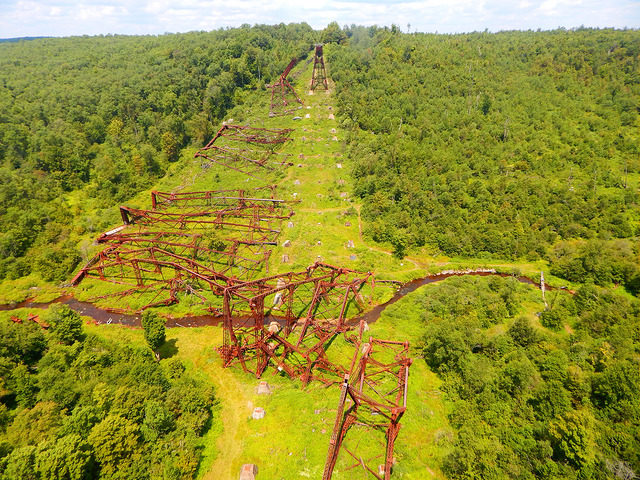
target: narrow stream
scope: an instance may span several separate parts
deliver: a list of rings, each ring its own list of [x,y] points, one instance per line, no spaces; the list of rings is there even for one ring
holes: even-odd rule
[[[356,323],[363,319],[369,324],[373,323],[378,320],[384,310],[390,305],[395,303],[408,294],[423,286],[441,281],[454,276],[492,276],[509,277],[513,275],[505,273],[500,273],[490,270],[485,271],[454,271],[444,272],[413,280],[402,285],[393,296],[391,299],[384,303],[376,306],[371,310],[358,317],[351,319],[349,323]],[[527,277],[521,276],[514,276],[519,282],[539,287],[539,283]],[[554,288],[545,283],[545,290],[554,290]]]
[[[60,303],[65,304],[81,315],[91,317],[96,324],[119,324],[132,327],[141,327],[141,314],[136,314],[122,313],[99,307],[89,302],[76,300],[72,295],[64,295],[49,302],[33,302],[29,299],[19,303],[0,305],[0,311],[10,311],[22,308],[30,308],[47,309],[51,304]],[[167,318],[166,327],[193,327],[219,325],[222,323],[222,318],[218,316],[208,315],[197,315],[177,318]]]
[[[51,304],[60,303],[65,304],[81,315],[91,317],[96,324],[118,324],[133,327],[141,327],[141,316],[137,314],[129,314],[98,307],[91,303],[77,300],[71,295],[64,295],[49,302],[34,302],[29,299],[18,303],[0,305],[0,311],[10,311],[25,308],[47,309]],[[348,324],[354,324],[363,319],[368,323],[374,323],[388,306],[395,303],[408,294],[425,285],[442,281],[453,276],[494,276],[509,277],[509,274],[492,271],[452,271],[431,275],[408,282],[400,287],[389,301],[377,306],[360,316],[349,320]],[[166,324],[167,328],[182,327],[218,326],[222,324],[222,317],[211,315],[195,315],[176,318],[168,317]],[[538,286],[538,283],[524,276],[515,277],[521,283]],[[546,290],[553,290],[553,288],[545,284]],[[269,318],[264,321],[271,321],[275,318]]]

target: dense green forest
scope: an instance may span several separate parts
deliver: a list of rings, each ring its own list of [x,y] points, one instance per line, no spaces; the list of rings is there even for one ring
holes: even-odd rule
[[[98,231],[114,222],[112,216],[105,217],[100,207],[109,208],[150,186],[165,173],[168,163],[178,160],[182,148],[189,145],[201,146],[209,139],[230,106],[241,104],[245,95],[277,77],[292,58],[307,55],[316,35],[307,24],[275,25],[197,33],[156,36],[111,36],[32,40],[27,42],[0,44],[0,221],[5,227],[0,234],[0,278],[18,278],[34,270],[48,281],[64,281],[80,260],[77,238],[85,232]],[[80,192],[70,204],[62,199],[71,192]]]
[[[23,318],[21,323],[0,319],[0,477],[4,480],[36,480],[55,479],[78,480],[97,478],[123,479],[192,479],[199,465],[200,451],[199,437],[212,425],[211,409],[215,400],[212,388],[184,373],[185,367],[179,360],[169,359],[161,365],[156,362],[150,349],[117,344],[84,333],[80,317],[66,306],[51,307],[40,322],[51,327],[45,331],[38,323]]]
[[[280,73],[291,57],[307,55],[311,43],[320,38],[341,46],[329,50],[330,71],[335,83],[341,125],[348,130],[347,148],[354,166],[355,192],[363,201],[367,234],[376,241],[391,243],[399,257],[421,245],[449,256],[549,260],[555,273],[573,281],[591,279],[600,284],[625,283],[634,292],[640,288],[637,245],[640,166],[638,143],[640,92],[640,39],[636,31],[590,30],[453,35],[401,34],[398,29],[329,26],[321,35],[304,23],[174,35],[136,37],[120,36],[43,39],[0,45],[0,219],[6,227],[0,234],[0,278],[17,278],[35,271],[48,281],[64,281],[83,256],[76,242],[83,234],[107,228],[115,219],[109,208],[152,185],[187,145],[202,146],[231,107],[241,105],[253,90],[260,90]],[[614,250],[617,264],[596,270],[589,264],[567,275],[565,265],[576,265],[587,251]]]
[[[444,452],[441,467],[448,478],[463,479],[630,479],[640,468],[640,302],[618,292],[587,285],[572,295],[562,291],[546,292],[550,309],[536,313],[542,306],[540,292],[511,278],[460,277],[419,290],[396,305],[383,320],[390,325],[409,325],[422,331],[419,347],[428,365],[443,381],[441,388],[449,403],[448,416],[451,431],[445,428],[436,432],[433,440]]]
[[[330,61],[343,126],[350,130],[349,149],[354,163],[355,193],[362,198],[369,234],[376,240],[392,243],[397,253],[404,256],[407,248],[426,245],[447,255],[498,258],[545,258],[558,240],[629,239],[615,243],[633,251],[629,264],[638,264],[634,239],[638,232],[638,207],[640,76],[640,36],[637,31],[579,30],[574,31],[481,33],[462,35],[401,34],[397,29],[385,30],[352,27],[346,30],[342,48],[331,50]]]

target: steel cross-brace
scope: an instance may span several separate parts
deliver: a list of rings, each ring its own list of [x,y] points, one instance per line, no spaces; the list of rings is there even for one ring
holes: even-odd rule
[[[188,212],[173,212],[154,210],[144,210],[121,206],[120,211],[123,223],[127,225],[135,224],[140,225],[155,225],[159,224],[169,228],[184,230],[202,227],[206,228],[210,226],[221,228],[226,227],[238,230],[248,230],[258,232],[279,232],[272,224],[277,221],[278,225],[282,219],[290,219],[294,212],[278,212],[258,206],[248,206],[240,208],[231,208],[219,210],[211,209]]]
[[[373,284],[373,276],[369,273],[365,274],[319,262],[304,271],[286,273],[230,286],[225,289],[223,306],[224,324],[224,342],[220,352],[225,366],[240,364],[245,371],[251,372],[260,377],[270,363],[293,378],[298,378],[305,384],[314,379],[334,384],[346,370],[327,359],[326,348],[336,335],[347,330],[345,320],[350,309],[362,310],[364,301],[360,292],[367,283]]]
[[[189,208],[199,209],[206,208],[214,208],[221,209],[263,206],[273,211],[288,203],[284,200],[276,198],[276,185],[269,185],[264,187],[259,187],[249,191],[241,189],[229,190],[187,192],[169,192],[151,191],[151,197],[152,209],[157,210],[162,210],[176,208],[184,209]]]
[[[293,164],[282,160],[278,162],[269,161],[278,148],[291,139],[288,135],[292,129],[270,129],[238,125],[224,124],[206,146],[197,151],[195,155],[196,158],[203,158],[210,162],[258,179],[257,172],[263,169],[273,169],[272,165],[285,165],[289,166]]]
[[[241,190],[210,191],[175,193],[152,192],[151,198],[154,209],[148,210],[120,207],[123,224],[98,236],[97,243],[106,245],[72,279],[72,285],[77,285],[85,278],[93,278],[131,288],[98,297],[123,296],[146,298],[138,300],[137,311],[154,306],[171,304],[178,301],[178,292],[184,292],[198,298],[201,303],[220,311],[224,290],[227,286],[247,281],[264,271],[268,272],[268,262],[272,247],[277,245],[280,221],[292,217],[293,212],[283,209],[286,203],[275,197],[275,187],[262,187],[254,192],[260,194],[267,190],[269,194],[258,197]],[[167,299],[157,300],[164,292],[169,292]],[[221,298],[212,304],[212,296]]]

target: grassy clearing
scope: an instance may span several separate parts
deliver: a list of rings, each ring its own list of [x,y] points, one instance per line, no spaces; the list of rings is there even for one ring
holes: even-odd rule
[[[65,292],[64,290],[48,283],[43,282],[39,275],[34,274],[14,280],[6,279],[0,282],[0,304],[7,304],[18,303],[31,298],[35,302],[48,302],[58,297]]]

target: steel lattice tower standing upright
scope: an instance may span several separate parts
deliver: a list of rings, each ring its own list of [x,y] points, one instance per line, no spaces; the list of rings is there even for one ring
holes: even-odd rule
[[[323,86],[325,90],[328,90],[328,85],[326,72],[323,55],[323,44],[316,44],[315,49],[314,64],[310,89],[315,90],[319,85]]]

